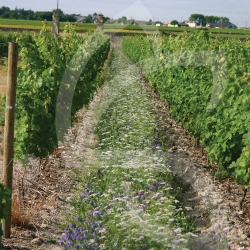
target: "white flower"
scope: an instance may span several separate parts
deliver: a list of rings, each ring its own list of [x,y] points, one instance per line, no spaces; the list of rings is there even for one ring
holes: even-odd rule
[[[173,231],[176,233],[181,233],[182,231],[182,229],[180,228],[178,228]]]

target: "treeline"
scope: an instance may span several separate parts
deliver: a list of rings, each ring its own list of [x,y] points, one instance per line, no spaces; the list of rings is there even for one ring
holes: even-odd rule
[[[69,14],[71,15],[65,14],[64,14],[62,10],[58,9],[59,10],[45,11],[39,11],[35,12],[31,10],[27,10],[16,8],[13,10],[12,10],[8,7],[2,6],[0,9],[0,18],[20,19],[25,20],[42,20],[46,19],[48,21],[52,21],[52,15],[57,11],[59,12],[60,16],[60,20],[63,21],[75,22],[76,20],[75,14]]]
[[[190,21],[194,21],[199,25],[205,26],[206,24],[211,23],[219,23],[226,24],[230,22],[229,18],[225,17],[213,16],[214,15],[208,16],[201,14],[191,14],[191,16],[189,18]]]

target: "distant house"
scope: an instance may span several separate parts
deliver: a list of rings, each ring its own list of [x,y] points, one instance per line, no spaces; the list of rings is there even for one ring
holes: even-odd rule
[[[163,26],[163,24],[161,23],[156,23],[156,26]]]
[[[173,25],[169,23],[168,26],[169,27],[178,27],[178,25]]]
[[[97,19],[98,15],[96,13],[92,15],[92,21],[94,21],[94,23]]]
[[[184,21],[184,24],[185,22],[188,26],[189,27],[200,27],[197,22],[193,21]]]
[[[137,25],[146,25],[146,21],[142,20],[135,20],[134,24]]]
[[[163,27],[164,26],[167,26],[171,23],[167,22],[162,22]]]
[[[189,25],[188,24],[184,22],[180,22],[179,24],[178,22],[178,27],[189,27]]]
[[[80,16],[75,16],[76,20],[76,22],[83,22],[85,18],[86,20],[87,17],[86,16],[82,16],[78,15]]]
[[[230,22],[226,23],[210,23],[206,24],[206,27],[209,28],[237,28],[237,26]]]

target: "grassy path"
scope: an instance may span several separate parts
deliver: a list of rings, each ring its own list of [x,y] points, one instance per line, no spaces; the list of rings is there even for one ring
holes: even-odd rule
[[[136,67],[132,65],[119,49],[114,49],[110,72],[110,78],[102,92],[100,103],[95,111],[97,121],[95,132],[99,139],[92,161],[84,161],[84,167],[91,174],[82,178],[83,187],[78,199],[74,201],[75,210],[71,217],[71,222],[60,242],[61,246],[65,249],[172,249],[206,249],[197,247],[194,240],[195,218],[186,215],[186,211],[192,208],[182,208],[182,191],[178,183],[175,173],[170,170],[165,147],[161,140],[161,136],[157,129],[156,114],[153,103],[144,88]],[[214,242],[209,249],[226,249],[226,241]]]

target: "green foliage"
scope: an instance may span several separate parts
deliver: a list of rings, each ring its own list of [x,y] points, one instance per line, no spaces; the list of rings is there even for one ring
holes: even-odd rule
[[[26,154],[32,154],[39,157],[45,157],[57,147],[58,139],[57,137],[56,116],[61,117],[60,123],[61,123],[63,130],[61,134],[70,126],[76,111],[82,107],[88,104],[97,86],[95,79],[106,59],[109,49],[109,40],[102,32],[96,32],[82,37],[77,35],[71,26],[69,25],[65,27],[65,33],[71,33],[61,37],[56,41],[50,31],[44,28],[39,35],[35,34],[29,37],[19,39],[19,45],[21,49],[20,54],[22,61],[22,66],[18,68],[18,77],[17,100],[18,105],[16,111],[16,127],[15,156],[19,157]],[[67,113],[69,109],[69,122],[63,112]],[[68,97],[73,96],[73,100]],[[65,100],[61,100],[64,96]],[[93,53],[90,53],[91,49]]]
[[[151,57],[152,53],[149,40],[148,40],[141,36],[136,36],[134,37],[124,37],[123,40],[123,49],[125,53],[129,55],[131,60],[135,63],[136,63],[145,59]],[[133,52],[137,51],[137,53],[135,53]]]
[[[173,25],[178,25],[179,22],[176,20],[172,20],[170,24]]]
[[[1,182],[0,184],[0,249],[3,249],[3,246],[1,242],[1,239],[3,235],[2,228],[1,224],[3,219],[7,218],[7,217],[9,213],[11,202],[11,192],[8,188],[7,190]]]
[[[0,9],[0,18],[20,19],[25,20],[43,20],[45,19],[49,21],[52,21],[52,16],[55,11],[58,11],[60,15],[60,20],[63,21],[68,21],[75,22],[76,20],[75,16],[74,14],[68,15],[69,14],[64,14],[62,10],[58,9],[59,10],[47,11],[39,11],[35,12],[31,10],[24,10],[24,8],[17,8],[17,7],[13,10],[10,9],[10,8],[3,6]]]
[[[8,43],[11,42],[17,42],[22,36],[22,39],[26,40],[30,38],[28,37],[31,37],[31,34],[25,33],[21,33],[5,32],[1,32],[0,30],[0,58],[4,57],[8,57]]]
[[[203,25],[204,26],[208,23],[229,23],[230,19],[226,17],[212,16],[208,16],[201,14],[191,14],[191,16],[189,18],[190,21],[194,21],[198,23],[199,25]]]
[[[190,21],[194,21],[198,23],[198,25],[200,25],[204,26],[206,23],[206,22],[205,18],[203,14],[191,14],[191,16],[189,18]]]
[[[0,58],[5,57],[9,56],[8,55],[8,42],[13,41],[17,40],[16,39],[16,35],[13,33],[0,32]]]
[[[171,37],[162,39],[158,37],[148,39],[144,37],[136,38],[125,38],[123,44],[124,52],[135,62],[141,67],[144,74],[148,78],[152,85],[159,93],[162,100],[167,100],[170,105],[170,111],[175,119],[184,125],[191,135],[199,139],[206,148],[208,152],[210,161],[218,163],[222,172],[227,176],[234,175],[237,182],[249,187],[250,185],[250,166],[249,157],[250,139],[249,130],[250,118],[248,110],[248,103],[250,91],[249,82],[250,78],[249,74],[250,70],[247,61],[250,57],[250,40],[243,41],[235,39],[223,39],[219,37],[214,38],[202,31],[198,31],[188,35],[183,33],[177,37]],[[151,51],[151,58],[145,61],[145,56],[150,57],[149,51]],[[140,46],[135,45],[136,40],[140,40]]]
[[[0,97],[0,126],[4,126],[5,122],[5,110],[6,98],[5,94],[2,94]]]

